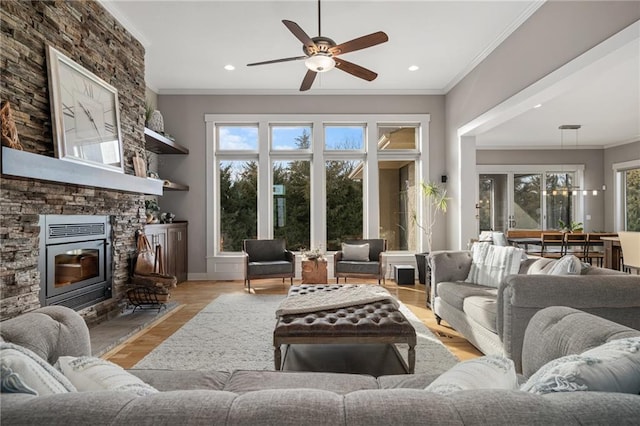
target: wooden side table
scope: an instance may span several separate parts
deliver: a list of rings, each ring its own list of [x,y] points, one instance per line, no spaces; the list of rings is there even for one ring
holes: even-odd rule
[[[328,284],[327,273],[327,263],[326,259],[310,260],[302,260],[302,284]]]

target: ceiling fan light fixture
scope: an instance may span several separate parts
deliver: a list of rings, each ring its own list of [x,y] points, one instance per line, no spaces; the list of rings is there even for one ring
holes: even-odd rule
[[[308,69],[317,72],[325,72],[330,70],[334,68],[336,63],[334,59],[330,55],[319,53],[309,57],[305,60],[305,64]]]

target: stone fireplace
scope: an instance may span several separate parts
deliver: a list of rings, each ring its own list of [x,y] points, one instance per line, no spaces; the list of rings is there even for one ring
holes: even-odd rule
[[[116,88],[118,92],[125,175],[134,175],[132,159],[136,153],[144,157],[144,116],[145,108],[144,47],[129,33],[96,1],[60,2],[17,2],[3,2],[0,18],[3,34],[0,60],[4,64],[0,83],[0,101],[10,101],[18,133],[24,152],[54,159],[54,153],[45,48],[50,44]],[[64,173],[56,180],[17,176],[7,172],[8,158],[4,155],[9,148],[3,147],[3,172],[0,178],[0,321],[49,303],[41,298],[41,283],[45,278],[39,268],[41,250],[41,217],[47,215],[108,216],[111,236],[109,252],[111,256],[111,292],[76,308],[89,324],[100,321],[119,311],[122,302],[123,288],[129,277],[129,260],[135,251],[135,232],[145,224],[144,194],[135,188],[121,188],[90,186],[71,179],[65,180]],[[76,259],[86,264],[86,274],[91,275],[91,258]],[[20,164],[31,170],[45,168],[26,161]],[[52,296],[56,303],[68,297],[63,292]],[[57,168],[71,175],[64,161],[65,166]],[[109,184],[110,177],[102,180]]]

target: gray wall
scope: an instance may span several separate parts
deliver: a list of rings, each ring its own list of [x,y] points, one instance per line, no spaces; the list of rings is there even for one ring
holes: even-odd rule
[[[205,256],[206,252],[206,234],[205,203],[206,197],[205,166],[205,114],[277,114],[281,113],[310,114],[356,114],[431,114],[430,131],[430,156],[429,173],[432,180],[438,179],[446,171],[442,160],[445,156],[444,139],[444,96],[326,96],[306,95],[272,96],[158,95],[158,108],[163,114],[165,131],[175,136],[177,141],[190,149],[189,156],[159,156],[160,170],[174,181],[190,185],[189,192],[167,192],[159,200],[162,210],[175,212],[178,219],[189,221],[189,274],[204,274],[206,270]],[[445,226],[435,231],[434,247],[445,247]]]
[[[462,154],[457,132],[462,126],[504,101],[631,24],[640,19],[640,6],[638,2],[594,1],[584,2],[548,1],[446,95],[446,110],[447,166],[451,179],[452,211],[460,212],[460,216],[449,216],[448,242],[451,248],[462,247],[462,242],[473,236],[469,231],[474,225],[463,221],[475,215],[474,182],[470,181],[476,175],[468,170],[473,168],[472,158],[460,161]]]

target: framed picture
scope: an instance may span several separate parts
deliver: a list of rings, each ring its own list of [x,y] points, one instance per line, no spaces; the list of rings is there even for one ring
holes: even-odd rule
[[[104,81],[52,47],[48,45],[47,58],[55,153],[56,157],[65,160],[78,162],[102,168],[124,173],[122,141],[120,127],[119,106],[117,89]]]

